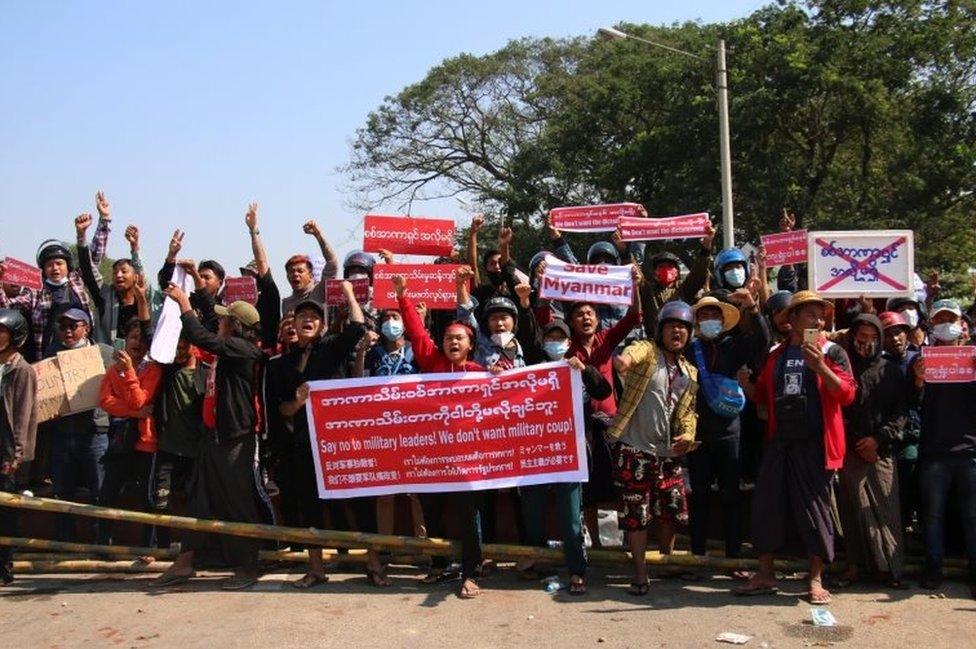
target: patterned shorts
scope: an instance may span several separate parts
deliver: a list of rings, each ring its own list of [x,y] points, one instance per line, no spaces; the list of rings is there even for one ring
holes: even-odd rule
[[[652,521],[664,522],[681,525],[687,525],[688,515],[683,468],[679,461],[669,458],[660,458],[620,442],[614,450],[613,482],[619,494],[618,523],[622,529],[629,531],[646,529]]]

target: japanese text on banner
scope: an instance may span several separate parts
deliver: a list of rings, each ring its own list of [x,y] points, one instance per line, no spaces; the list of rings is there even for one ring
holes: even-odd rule
[[[394,253],[427,255],[438,256],[451,254],[454,246],[455,223],[448,219],[432,219],[396,216],[366,215],[364,221],[364,237],[363,250],[369,252],[377,252],[383,248]]]
[[[622,217],[619,222],[621,237],[622,241],[638,241],[665,240],[687,238],[701,238],[707,236],[710,225],[710,220],[707,213],[695,214],[662,218],[630,218]]]
[[[486,489],[546,483],[586,481],[587,471],[580,373],[562,362],[512,370],[495,376],[487,373],[438,374],[311,382],[306,409],[320,498],[342,498],[410,492],[443,492]]]
[[[565,301],[584,301],[598,303],[631,305],[633,299],[633,289],[632,270],[630,266],[592,265],[570,264],[547,254],[545,271],[540,286],[540,297]]]
[[[631,217],[638,218],[642,216],[642,207],[635,203],[610,204],[554,208],[550,212],[553,227],[559,230],[574,232],[599,232],[616,230],[620,217]]]

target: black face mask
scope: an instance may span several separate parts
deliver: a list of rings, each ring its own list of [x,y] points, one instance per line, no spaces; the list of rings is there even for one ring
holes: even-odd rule
[[[492,286],[497,287],[495,288],[502,286],[504,283],[504,279],[503,274],[499,271],[493,271],[491,272],[487,272],[488,279]]]

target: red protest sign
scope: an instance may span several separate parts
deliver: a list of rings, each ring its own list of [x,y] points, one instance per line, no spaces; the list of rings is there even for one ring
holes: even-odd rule
[[[3,263],[5,270],[2,280],[3,282],[35,290],[41,290],[42,286],[41,271],[36,267],[29,264],[10,257],[5,257]]]
[[[414,303],[424,302],[428,309],[437,309],[454,310],[457,306],[455,274],[460,265],[450,264],[378,264],[374,267],[373,280],[373,307],[377,309],[398,309],[398,303],[392,281],[393,276],[402,275],[407,281],[407,292]]]
[[[320,498],[326,499],[402,493],[477,490],[557,482],[585,482],[587,473],[580,374],[562,361],[513,370],[494,376],[487,373],[439,374],[319,381],[311,382],[306,409]]]
[[[599,232],[616,230],[619,219],[623,217],[639,218],[643,215],[641,205],[633,203],[611,204],[553,208],[550,212],[553,227],[559,230],[574,232]]]
[[[325,286],[326,306],[338,306],[345,305],[346,301],[342,287],[343,281],[350,281],[353,287],[354,294],[356,299],[361,305],[367,303],[369,299],[369,278],[356,278],[358,279],[347,280],[337,279],[327,280]]]
[[[707,212],[687,215],[659,218],[628,218],[622,217],[619,222],[621,237],[622,241],[638,241],[665,240],[685,238],[700,238],[707,235],[710,227],[710,220]]]
[[[455,223],[448,219],[433,219],[397,216],[366,215],[364,222],[364,235],[363,250],[367,252],[377,252],[382,249],[388,250],[394,253],[445,256],[449,255],[453,252],[455,232]]]
[[[251,277],[233,277],[225,279],[223,291],[223,303],[229,305],[237,301],[244,301],[252,304],[256,304],[258,296],[255,279]]]
[[[976,380],[976,346],[924,346],[922,350],[922,358],[924,359],[925,381],[932,383],[946,383],[969,382]]]
[[[803,264],[808,261],[807,230],[799,230],[765,235],[761,235],[761,240],[766,256],[766,266],[771,268],[786,265]]]

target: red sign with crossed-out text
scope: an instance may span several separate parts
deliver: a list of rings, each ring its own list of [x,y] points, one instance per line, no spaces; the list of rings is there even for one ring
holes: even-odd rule
[[[407,293],[415,304],[423,302],[428,309],[452,310],[457,308],[457,304],[455,274],[460,265],[452,264],[378,264],[374,267],[373,284],[373,307],[377,309],[398,309],[398,303],[393,285],[392,278],[398,275],[405,277],[407,285]]]
[[[924,359],[925,381],[931,383],[949,383],[970,382],[976,380],[976,346],[923,346],[922,351],[922,358]]]
[[[587,481],[581,374],[562,361],[513,370],[496,375],[485,373],[451,373],[311,382],[306,409],[320,497],[327,499],[402,493],[468,491],[547,483]]]
[[[434,219],[400,216],[366,215],[364,219],[364,235],[363,250],[367,252],[377,252],[381,250],[387,250],[394,253],[442,256],[450,255],[453,251],[455,232],[454,220],[444,219]]]

